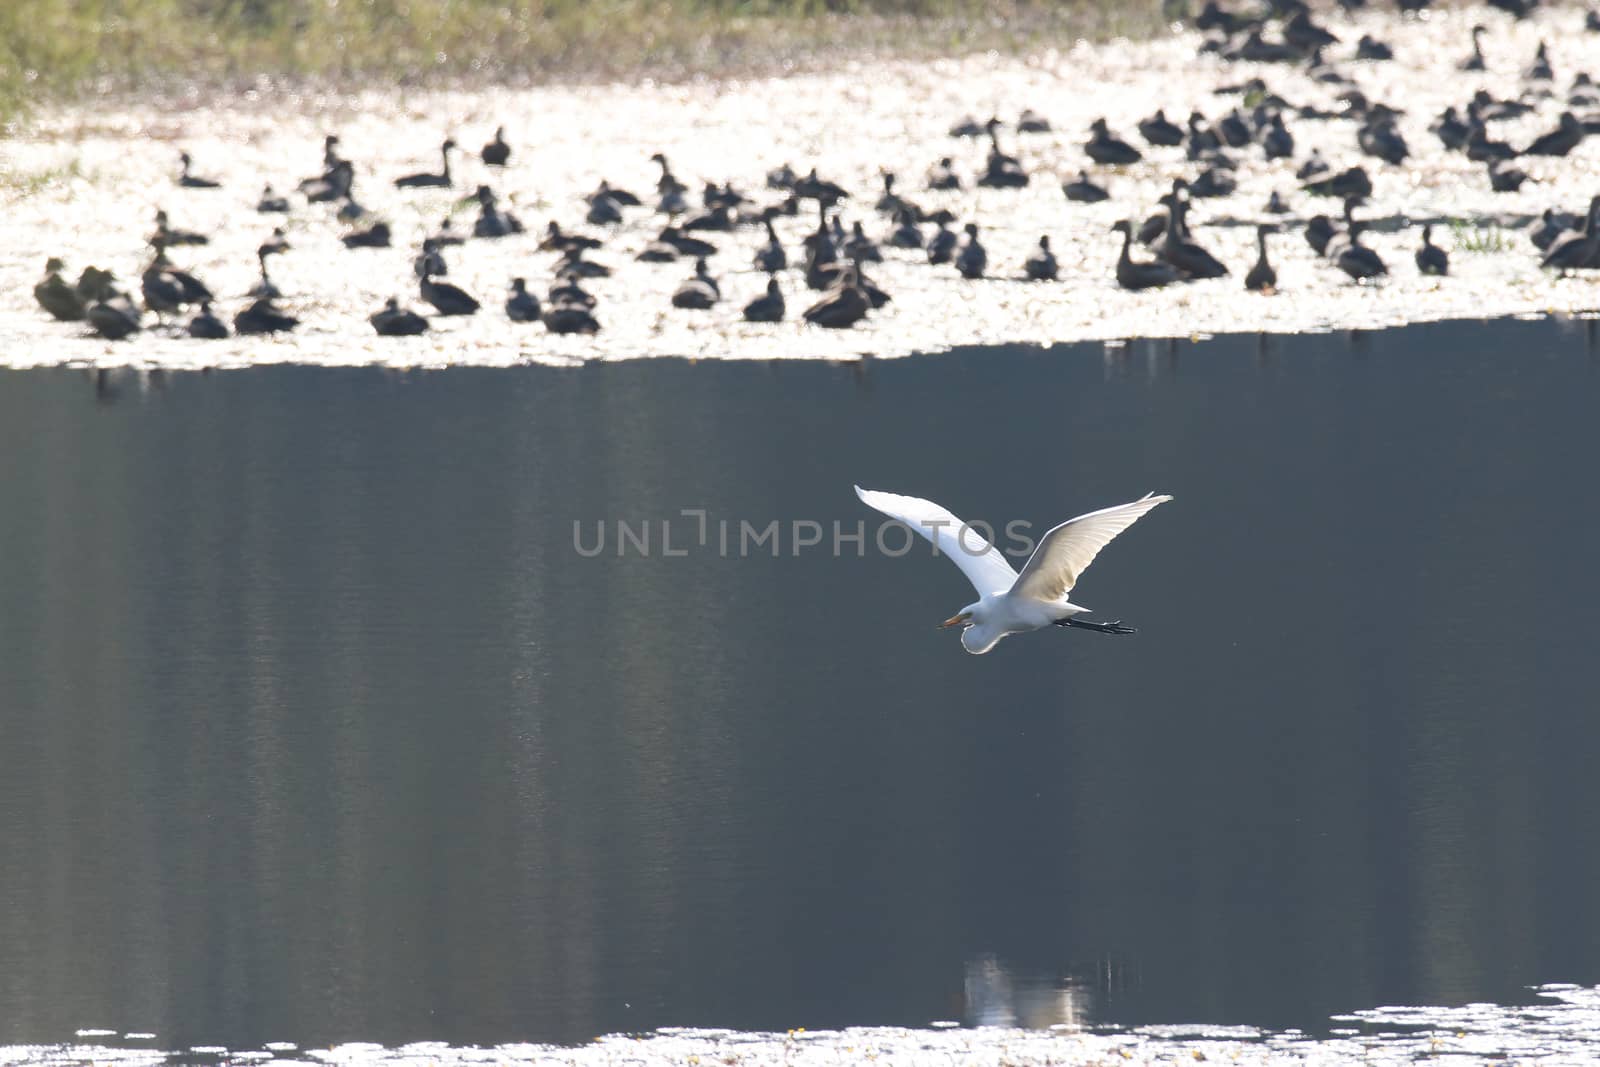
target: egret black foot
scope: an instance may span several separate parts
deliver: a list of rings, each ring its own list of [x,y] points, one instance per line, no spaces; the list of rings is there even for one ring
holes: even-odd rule
[[[1120,620],[1104,623],[1092,622],[1071,618],[1058,621],[1057,625],[1062,625],[1093,630],[1097,632],[1123,635],[1137,633],[1136,629],[1122,624]]]

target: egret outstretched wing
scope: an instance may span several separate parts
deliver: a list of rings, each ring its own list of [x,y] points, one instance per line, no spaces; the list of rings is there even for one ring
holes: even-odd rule
[[[998,549],[979,533],[943,507],[925,499],[862,489],[857,485],[854,490],[864,503],[902,522],[934,543],[940,552],[950,557],[968,578],[981,596],[1007,591],[1017,579],[1017,574]]]
[[[1058,525],[1046,533],[1011,588],[1014,596],[1049,602],[1060,601],[1072,589],[1081,574],[1107,544],[1153,508],[1171,499],[1168,495],[1148,494],[1139,500],[1091,512]]]

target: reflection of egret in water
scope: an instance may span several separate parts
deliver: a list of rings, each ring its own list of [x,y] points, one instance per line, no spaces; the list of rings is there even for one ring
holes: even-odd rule
[[[986,954],[966,963],[963,1021],[968,1026],[1020,1027],[1030,1029],[1064,1028],[1075,1029],[1086,1025],[1091,1017],[1090,989],[1070,979],[1031,975],[1016,975],[993,954]]]

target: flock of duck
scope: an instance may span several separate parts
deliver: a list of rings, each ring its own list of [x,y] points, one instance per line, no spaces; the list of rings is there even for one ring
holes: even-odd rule
[[[1142,162],[1150,152],[1182,152],[1193,176],[1175,179],[1153,215],[1123,219],[1111,227],[1121,238],[1113,277],[1123,289],[1142,290],[1231,275],[1235,270],[1202,245],[1188,221],[1195,200],[1233,195],[1243,154],[1301,161],[1295,173],[1300,192],[1340,206],[1309,218],[1302,235],[1321,260],[1359,284],[1384,277],[1391,268],[1362,238],[1370,223],[1357,217],[1374,194],[1369,167],[1398,166],[1411,155],[1394,106],[1369,98],[1326,53],[1341,42],[1301,0],[1272,0],[1261,13],[1240,14],[1209,0],[1193,24],[1206,35],[1201,49],[1228,60],[1295,65],[1338,92],[1339,108],[1328,110],[1290,103],[1259,77],[1215,89],[1241,101],[1214,120],[1197,111],[1176,123],[1159,110],[1137,123],[1138,146],[1101,118],[1090,124],[1082,152],[1105,173]],[[655,187],[648,199],[602,179],[585,198],[584,224],[596,233],[649,212],[659,217],[659,232],[635,258],[651,264],[694,264],[669,301],[687,314],[721,305],[724,287],[709,265],[740,232],[755,234],[750,262],[768,281],[741,309],[744,320],[767,323],[786,319],[785,274],[814,292],[799,317],[820,328],[851,328],[891,299],[867,274],[885,255],[914,256],[971,280],[988,276],[992,266],[977,223],[921,206],[885,171],[869,212],[856,193],[818,174],[784,165],[767,173],[764,193],[747,196],[728,182],[707,182],[696,195],[658,152]],[[289,331],[299,324],[268,272],[271,258],[290,249],[282,224],[256,249],[258,280],[229,319],[219,315],[214,289],[172,261],[172,250],[208,242],[209,235],[175,228],[165,211],[157,213],[136,295],[106,271],[90,265],[69,281],[63,261],[52,257],[34,291],[39,305],[58,320],[86,323],[99,336],[120,341],[148,325],[202,339]],[[1557,126],[1520,147],[1495,137],[1493,123],[1531,113],[1537,100],[1555,95],[1556,72],[1542,43],[1523,74],[1526,89],[1518,99],[1497,99],[1482,90],[1438,115],[1428,129],[1448,148],[1483,166],[1483,180],[1496,192],[1514,191],[1528,178],[1516,161],[1527,156],[1565,156],[1600,127],[1600,88],[1583,72],[1571,78]],[[525,227],[489,184],[479,184],[463,202],[477,204],[471,232],[458,232],[450,220],[419,240],[413,266],[420,311],[394,296],[369,316],[380,336],[418,335],[430,330],[430,317],[474,315],[483,310],[479,299],[451,281],[446,257],[474,242],[526,235]],[[509,278],[503,306],[506,319],[563,334],[594,334],[602,328],[592,287],[613,272],[600,258],[606,238],[567,229],[552,219],[537,236],[539,249],[559,255],[550,282],[541,295],[522,277]],[[393,228],[356,199],[357,169],[332,133],[324,141],[321,166],[286,196],[265,185],[255,208],[266,219],[324,210],[342,227],[341,243],[354,254],[394,242]],[[1529,232],[1544,267],[1560,272],[1600,267],[1600,196],[1580,212],[1546,211]],[[987,140],[987,155],[971,185],[995,189],[1020,188],[1039,178],[1001,143],[1007,123],[964,118],[950,129],[950,137]],[[1296,129],[1312,122],[1352,125],[1362,162],[1337,169],[1323,157],[1323,144],[1298,157]],[[460,146],[447,137],[439,148],[439,168],[392,179],[396,190],[460,188],[451,163]],[[1255,261],[1242,276],[1246,289],[1271,294],[1278,284],[1267,246],[1280,225],[1257,225]],[[1018,266],[1015,277],[1041,283],[1058,280],[1059,264],[1046,234]],[[1449,256],[1423,224],[1413,260],[1421,275],[1449,275]],[[1091,204],[1111,198],[1102,180],[1084,168],[1061,183],[1066,201]],[[923,186],[946,193],[970,186],[949,155],[929,166]],[[185,151],[179,156],[176,187],[198,195],[219,188]],[[511,166],[515,152],[501,127],[477,154],[490,173]],[[1483,71],[1485,26],[1477,26],[1462,47],[1461,72]],[[792,215],[816,220],[798,247],[785,247],[774,223]],[[1354,44],[1354,60],[1379,63],[1393,59],[1393,48],[1367,34]],[[1027,110],[1010,127],[1019,136],[1051,131],[1049,119]],[[1510,18],[1527,18],[1537,0],[1489,0]],[[1288,214],[1282,195],[1275,191],[1258,211],[1266,217]],[[866,220],[879,215],[882,238],[868,235]],[[1399,0],[1403,10],[1425,7],[1428,0]],[[1586,30],[1600,33],[1600,15],[1590,13]]]

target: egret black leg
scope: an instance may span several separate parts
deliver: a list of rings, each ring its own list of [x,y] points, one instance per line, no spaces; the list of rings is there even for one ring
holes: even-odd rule
[[[1135,628],[1123,625],[1120,620],[1104,623],[1091,622],[1070,617],[1057,621],[1056,625],[1087,629],[1102,633],[1125,635],[1137,632]]]

